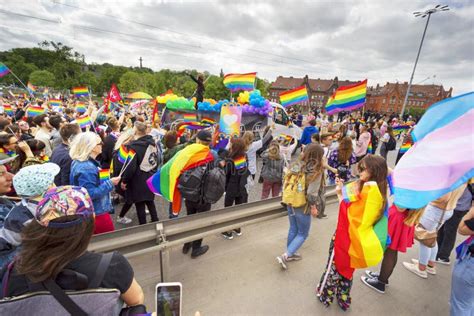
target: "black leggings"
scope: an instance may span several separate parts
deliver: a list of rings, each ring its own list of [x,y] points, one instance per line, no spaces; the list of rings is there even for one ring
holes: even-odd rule
[[[137,214],[138,220],[140,225],[145,224],[146,224],[146,218],[145,205],[146,205],[149,211],[151,217],[151,221],[154,222],[158,221],[157,211],[155,206],[154,201],[141,201],[143,202],[139,202],[135,203]]]
[[[133,205],[133,203],[128,203],[126,202],[123,206],[119,215],[119,217],[124,217],[126,214],[130,209]]]
[[[398,251],[387,248],[384,254],[378,279],[381,282],[388,284],[388,280],[393,272],[394,269],[397,263],[398,255]]]

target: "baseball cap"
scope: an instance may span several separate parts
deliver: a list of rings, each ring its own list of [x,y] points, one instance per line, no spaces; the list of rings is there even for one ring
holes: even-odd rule
[[[93,217],[94,215],[94,210],[93,203],[86,189],[82,187],[74,186],[62,186],[50,188],[45,194],[42,199],[37,205],[35,217],[39,224],[46,227],[63,228],[71,227],[80,223],[86,218]],[[55,219],[66,216],[70,216],[72,215],[79,215],[77,219],[67,222],[54,222]]]
[[[13,185],[17,194],[23,197],[32,197],[39,196],[46,192],[50,186],[54,183],[54,179],[56,175],[60,172],[60,167],[53,163],[43,163],[45,164],[40,164],[28,166],[21,169],[13,178]]]
[[[203,141],[207,142],[211,142],[212,140],[212,136],[210,132],[206,130],[202,130],[200,131],[199,131],[196,137],[200,140]]]

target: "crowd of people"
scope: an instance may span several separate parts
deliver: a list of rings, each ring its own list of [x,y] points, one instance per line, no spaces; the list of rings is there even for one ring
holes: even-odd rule
[[[384,292],[397,261],[397,252],[405,252],[414,242],[416,224],[420,223],[425,230],[440,231],[432,247],[420,242],[420,254],[417,260],[402,263],[405,268],[423,278],[436,273],[435,262],[449,264],[458,225],[462,234],[473,235],[472,184],[467,184],[428,205],[424,211],[400,209],[390,203],[387,177],[390,172],[386,161],[388,153],[397,149],[397,137],[400,144],[397,163],[412,143],[409,127],[396,134],[393,129],[398,126],[413,126],[415,122],[410,116],[401,122],[395,117],[356,112],[339,115],[335,120],[320,113],[306,116],[297,113],[294,123],[304,128],[301,138],[297,139],[292,135],[275,135],[271,126],[260,132],[245,132],[239,137],[231,139],[225,148],[217,150],[211,147],[216,137],[215,128],[182,131],[154,119],[153,108],[143,107],[128,111],[120,107],[111,110],[90,101],[86,109],[78,107],[76,100],[63,100],[61,107],[53,107],[46,101],[36,100],[34,106],[43,108],[45,113],[37,115],[27,114],[32,102],[24,99],[3,98],[0,105],[13,104],[13,113],[0,113],[0,195],[0,256],[2,291],[0,298],[20,295],[46,289],[53,293],[54,289],[73,290],[104,288],[116,289],[113,299],[98,295],[96,305],[80,306],[85,312],[112,300],[116,309],[120,309],[122,302],[136,311],[143,311],[144,294],[127,259],[117,252],[110,255],[88,252],[87,248],[93,234],[112,232],[116,222],[127,226],[133,221],[126,215],[135,205],[139,225],[159,220],[155,202],[156,196],[148,181],[161,172],[161,177],[174,163],[194,155],[193,168],[179,175],[177,187],[179,194],[169,199],[169,219],[179,217],[182,197],[187,215],[205,212],[224,195],[224,207],[246,203],[256,181],[262,183],[261,199],[282,196],[282,202],[287,209],[290,223],[285,251],[276,258],[283,269],[288,269],[290,261],[302,260],[302,254],[298,252],[310,233],[312,217],[325,220],[325,194],[327,185],[335,185],[341,205],[348,208],[353,201],[344,201],[342,190],[346,183],[355,181],[360,192],[366,183],[375,182],[384,199],[379,214],[388,208],[388,227],[392,242],[385,252],[379,274],[368,270],[362,282],[380,293]],[[328,307],[334,298],[343,310],[349,309],[352,275],[338,270],[331,256],[337,231],[331,241],[326,269],[317,288],[318,299]],[[460,272],[453,283],[452,308],[464,309],[472,289],[466,285],[468,278]],[[200,239],[183,245],[182,252],[196,258],[206,253],[210,248]],[[229,240],[242,235],[242,229],[222,232],[222,237]],[[464,258],[473,258],[472,242],[464,252]],[[92,122],[86,126],[79,123],[86,117]],[[468,267],[467,259],[455,271]],[[120,203],[122,207],[115,218],[115,209]],[[261,171],[256,159],[259,155],[262,160]],[[208,186],[213,186],[213,195],[206,192]],[[78,279],[84,281],[77,287]]]

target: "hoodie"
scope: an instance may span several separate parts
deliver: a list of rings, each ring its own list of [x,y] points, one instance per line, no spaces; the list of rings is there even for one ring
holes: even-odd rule
[[[304,128],[300,142],[302,145],[306,145],[310,143],[311,143],[311,136],[316,133],[319,133],[319,131],[317,127],[313,126],[309,126]]]

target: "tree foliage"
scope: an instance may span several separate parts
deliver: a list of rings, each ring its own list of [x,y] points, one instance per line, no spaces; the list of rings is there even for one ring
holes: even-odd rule
[[[33,48],[15,48],[8,51],[0,52],[0,60],[5,64],[25,83],[30,80],[35,86],[48,87],[58,91],[65,91],[75,86],[83,85],[91,88],[94,94],[101,95],[107,93],[113,83],[117,84],[122,93],[128,93],[142,91],[154,96],[162,94],[171,88],[174,93],[188,98],[194,96],[197,86],[188,73],[197,78],[198,72],[194,70],[184,71],[175,71],[167,69],[163,69],[156,72],[148,68],[116,66],[108,63],[100,64],[93,63],[88,65],[85,61],[85,56],[72,48],[59,42],[43,41]],[[211,75],[205,71],[205,98],[230,99],[230,93],[223,84],[221,76]],[[269,82],[257,78],[256,87],[261,90],[263,95],[267,97]],[[0,78],[0,84],[12,85],[11,84],[19,85],[16,79],[10,75]]]

